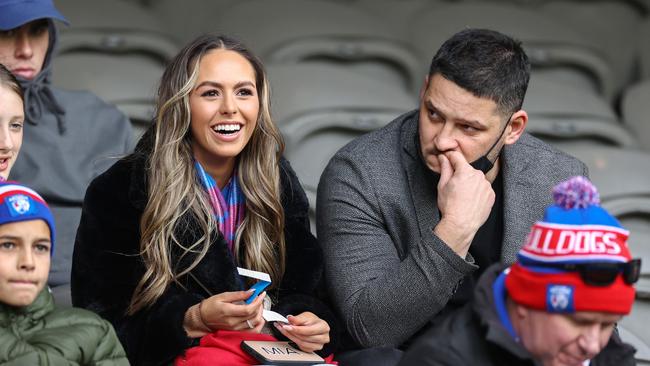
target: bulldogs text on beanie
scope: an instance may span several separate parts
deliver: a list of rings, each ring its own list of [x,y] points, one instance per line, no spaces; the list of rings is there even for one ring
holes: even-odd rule
[[[601,207],[598,192],[588,179],[582,177],[574,177],[557,185],[553,191],[555,203],[547,208],[543,220],[534,224],[524,246],[518,253],[518,261],[510,269],[504,282],[509,296],[517,303],[531,308],[556,313],[572,313],[576,311],[594,311],[628,315],[634,301],[635,291],[632,285],[638,278],[641,260],[631,260],[631,255],[627,245],[628,231],[621,227],[619,222]]]

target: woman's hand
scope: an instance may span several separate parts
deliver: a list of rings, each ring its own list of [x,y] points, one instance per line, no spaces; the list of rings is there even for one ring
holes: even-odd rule
[[[252,295],[253,290],[248,291],[226,292],[215,295],[202,301],[200,308],[201,319],[211,330],[228,330],[247,331],[260,333],[265,323],[263,316],[263,300],[266,295],[266,291],[259,295],[254,301],[249,304],[243,302]]]
[[[304,312],[296,316],[289,315],[287,318],[291,324],[275,323],[276,328],[285,336],[295,343],[302,350],[306,352],[311,352],[321,350],[325,344],[329,343],[330,339],[329,334],[330,328],[327,322],[310,312]]]

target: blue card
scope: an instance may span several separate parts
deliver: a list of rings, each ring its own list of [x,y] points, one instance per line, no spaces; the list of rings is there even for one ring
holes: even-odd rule
[[[251,288],[255,291],[251,295],[245,302],[247,305],[254,301],[256,297],[264,291],[271,283],[270,277],[267,273],[249,270],[237,267],[239,275],[246,277],[258,279],[260,281],[256,282]]]
[[[263,281],[259,281],[252,286],[251,285],[251,289],[254,289],[254,291],[248,299],[246,299],[245,304],[249,304],[254,301],[254,299],[264,291],[271,283],[272,282]]]

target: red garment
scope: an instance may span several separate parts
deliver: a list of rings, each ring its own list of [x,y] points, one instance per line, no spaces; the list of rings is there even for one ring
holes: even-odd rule
[[[188,349],[184,355],[177,357],[174,363],[175,366],[215,366],[219,365],[238,366],[248,366],[261,364],[255,358],[251,356],[242,349],[240,344],[243,340],[266,341],[278,341],[272,335],[237,331],[230,331],[218,330],[201,338],[199,346]],[[333,354],[324,359],[326,363],[337,364],[333,359]]]

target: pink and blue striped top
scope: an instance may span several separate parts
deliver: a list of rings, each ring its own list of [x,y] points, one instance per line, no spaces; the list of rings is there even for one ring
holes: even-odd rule
[[[228,244],[229,249],[234,255],[234,244],[236,231],[244,218],[245,212],[245,197],[239,185],[237,177],[237,170],[235,169],[229,181],[221,191],[217,185],[215,180],[207,173],[197,160],[195,162],[196,170],[203,187],[208,194],[213,211],[213,215],[218,224],[218,228]]]

